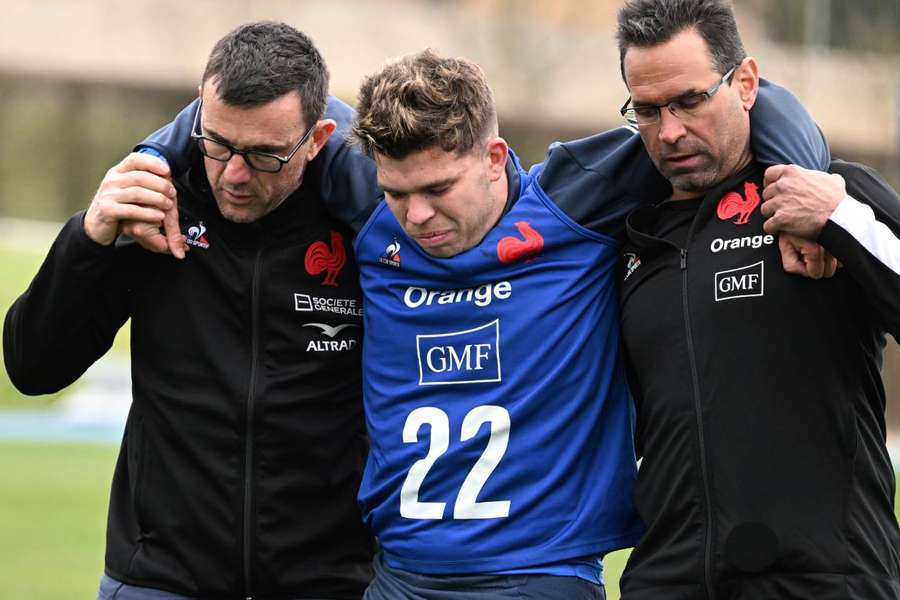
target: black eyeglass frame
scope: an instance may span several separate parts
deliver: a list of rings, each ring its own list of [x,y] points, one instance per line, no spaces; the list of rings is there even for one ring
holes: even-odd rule
[[[721,86],[727,83],[730,85],[730,81],[735,73],[740,64],[737,64],[724,74],[720,80],[707,90],[700,92],[685,94],[667,102],[659,105],[641,105],[637,108],[644,109],[655,109],[656,113],[656,118],[648,121],[639,122],[635,111],[635,107],[628,107],[633,98],[629,97],[620,109],[620,113],[628,123],[639,126],[642,125],[650,125],[659,122],[661,115],[661,109],[665,108],[673,115],[680,118],[679,113],[684,114],[691,114],[691,109],[682,106],[678,109],[673,108],[673,105],[677,105],[689,98],[704,97],[703,104],[710,100],[719,90]],[[699,103],[696,108],[701,108]]]
[[[221,162],[228,162],[235,154],[240,155],[251,169],[268,173],[278,173],[293,157],[299,149],[309,138],[315,129],[315,123],[310,126],[286,156],[282,156],[270,153],[253,150],[241,150],[221,141],[203,135],[199,131],[202,102],[200,99],[193,123],[190,138],[196,142],[201,154],[213,160]],[[207,154],[203,141],[219,145],[229,151],[227,157],[222,158]],[[261,168],[254,164],[253,157],[255,156],[274,159],[278,161],[278,167],[274,169]]]

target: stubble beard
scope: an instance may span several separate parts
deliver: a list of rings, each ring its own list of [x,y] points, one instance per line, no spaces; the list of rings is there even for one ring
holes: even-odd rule
[[[699,196],[721,182],[722,164],[718,161],[707,151],[702,149],[698,150],[691,149],[691,152],[703,158],[703,163],[698,167],[688,169],[670,166],[663,156],[655,161],[657,169],[672,186],[676,190],[692,196]],[[683,153],[683,149],[678,152]]]

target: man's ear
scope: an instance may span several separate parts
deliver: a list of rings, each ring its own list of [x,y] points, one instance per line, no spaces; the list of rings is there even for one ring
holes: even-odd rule
[[[749,111],[755,103],[759,89],[759,67],[757,61],[752,57],[747,57],[741,63],[735,71],[733,82],[734,85],[738,86],[738,92],[743,106],[745,110]]]
[[[336,122],[331,119],[321,119],[316,124],[311,137],[312,142],[306,154],[307,161],[312,160],[321,150],[336,129]]]
[[[487,159],[489,162],[489,169],[492,181],[498,180],[505,171],[509,153],[509,148],[507,143],[502,137],[490,137],[486,143]]]

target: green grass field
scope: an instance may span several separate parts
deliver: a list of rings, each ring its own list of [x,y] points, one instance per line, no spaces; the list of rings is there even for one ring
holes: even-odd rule
[[[0,591],[3,598],[37,600],[94,598],[103,564],[104,536],[109,487],[117,448],[106,446],[82,446],[0,443],[0,461],[3,476],[0,482]]]

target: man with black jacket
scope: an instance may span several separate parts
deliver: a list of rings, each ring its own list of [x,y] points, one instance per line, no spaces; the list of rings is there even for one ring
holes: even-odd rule
[[[107,533],[106,568],[98,598],[120,600],[154,598],[359,598],[369,579],[373,545],[355,501],[366,451],[360,380],[361,300],[348,230],[326,213],[319,190],[340,193],[327,179],[326,167],[349,151],[334,133],[336,116],[346,129],[352,111],[327,96],[328,74],[321,57],[307,36],[284,24],[264,22],[238,27],[214,46],[200,86],[202,102],[193,133],[201,153],[178,180],[171,181],[169,166],[154,156],[133,153],[107,173],[89,209],[68,221],[30,287],[9,311],[3,332],[6,367],[14,384],[26,394],[50,393],[71,383],[109,348],[117,330],[131,317],[133,400],[113,481]],[[178,191],[180,226],[191,252],[182,262],[145,251],[120,235],[124,220],[158,227]]]
[[[830,169],[844,177],[780,166],[765,172],[751,152],[749,113],[758,89],[758,65],[742,48],[730,5],[724,0],[630,0],[620,12],[618,33],[623,75],[631,95],[622,112],[637,127],[652,160],[671,185],[671,195],[628,216],[621,303],[623,337],[638,410],[637,441],[643,459],[635,491],[636,506],[648,529],[632,554],[622,581],[624,600],[893,599],[900,597],[900,533],[893,510],[894,474],[885,444],[885,395],[879,372],[886,333],[900,333],[900,199],[878,175],[864,166],[835,161]],[[791,233],[817,241],[844,265],[832,279],[817,281],[790,276],[781,269],[776,239],[778,233]]]

